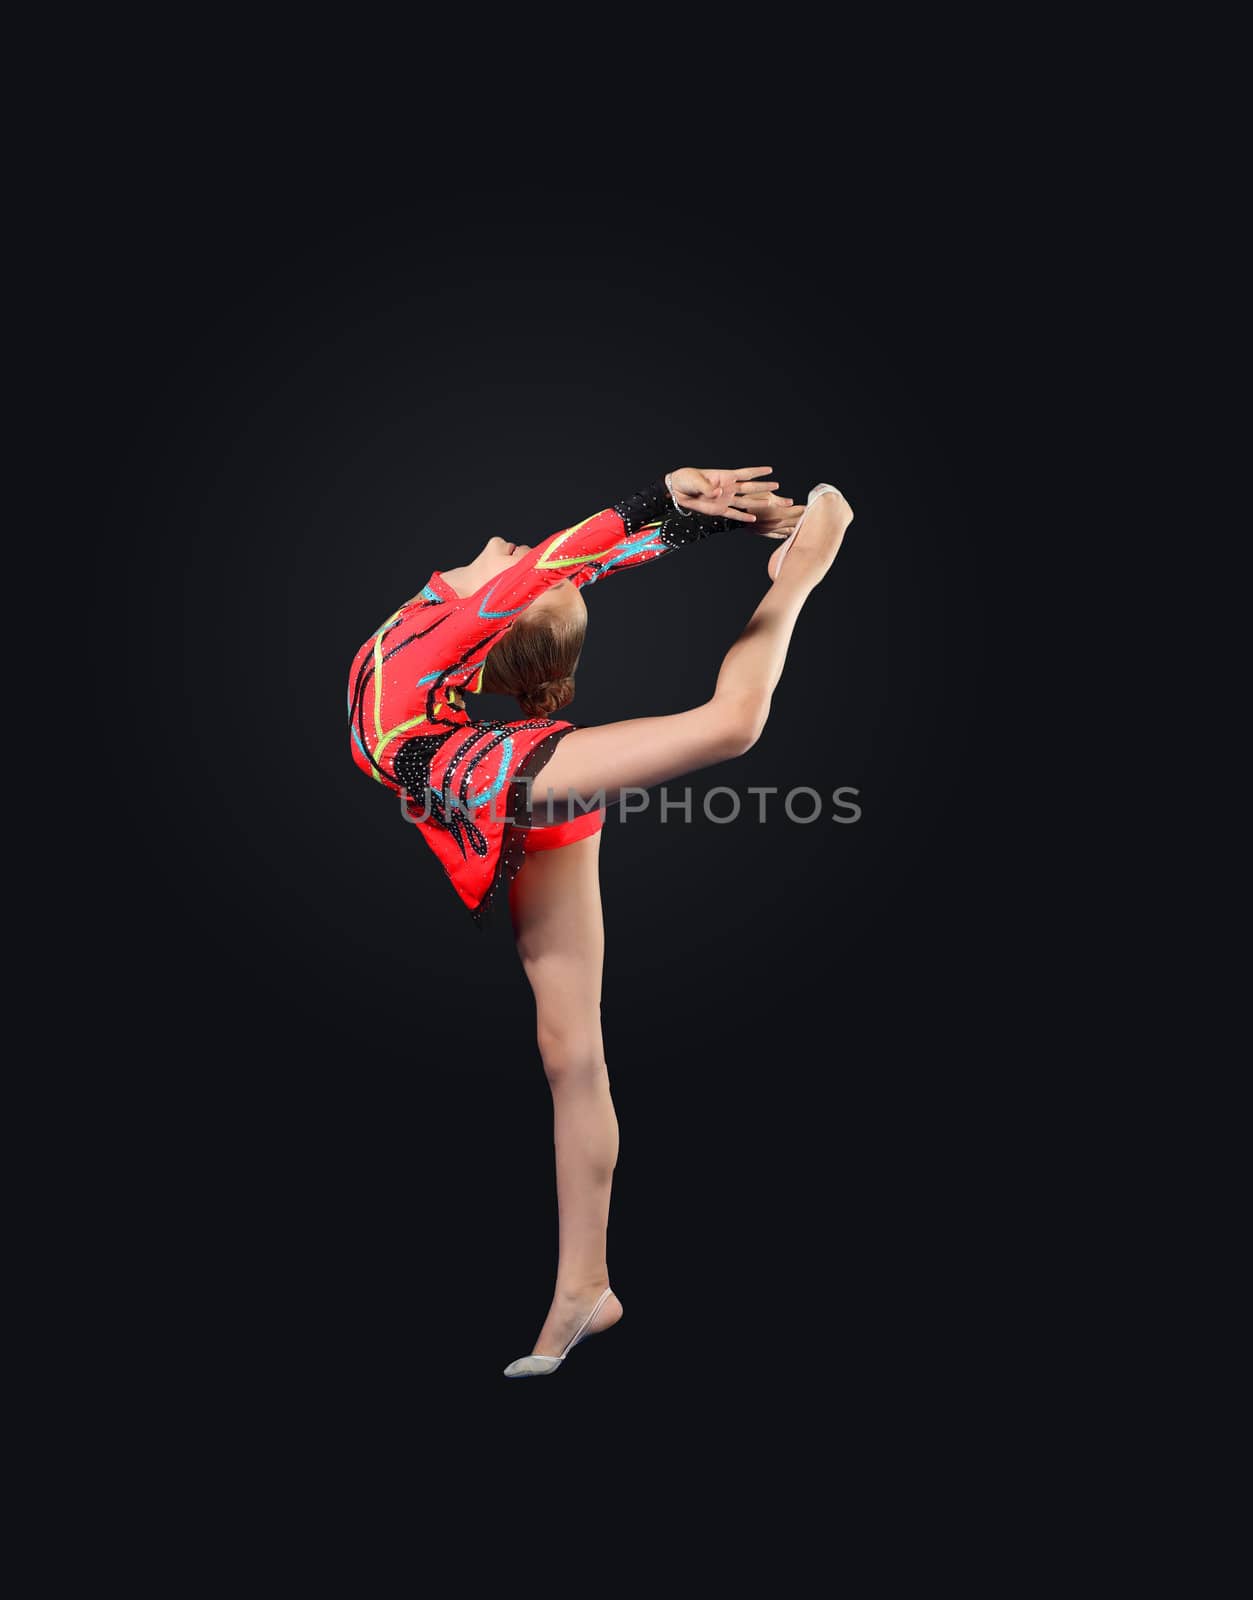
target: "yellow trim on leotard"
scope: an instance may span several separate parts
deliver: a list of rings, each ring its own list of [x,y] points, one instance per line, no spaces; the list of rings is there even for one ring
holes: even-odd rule
[[[376,635],[373,648],[374,662],[374,714],[376,742],[374,754],[376,759],[380,744],[376,741],[390,739],[400,729],[395,729],[385,737],[383,733],[381,721],[382,672],[383,664],[381,647],[383,635],[401,613],[403,606],[395,611],[381,626]],[[377,783],[383,781],[379,773],[372,768],[371,773]]]
[[[578,556],[552,559],[551,553],[593,519],[589,517],[568,529],[554,539],[547,553],[536,561],[536,568],[554,568],[592,562],[611,554],[621,543],[621,539],[615,539],[611,546],[602,551],[587,553]],[[661,525],[660,519],[641,526],[635,537]]]
[[[382,671],[383,666],[381,645],[383,635],[401,613],[402,607],[392,614],[381,627],[375,638],[373,654],[375,670],[374,677],[374,710],[376,739],[382,737],[381,713]]]

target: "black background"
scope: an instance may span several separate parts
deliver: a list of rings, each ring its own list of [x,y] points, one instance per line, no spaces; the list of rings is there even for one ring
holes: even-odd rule
[[[98,647],[122,665],[132,692],[105,705],[108,846],[96,864],[119,930],[97,955],[102,1010],[129,1063],[100,1099],[134,1120],[138,1157],[111,1178],[136,1204],[123,1251],[162,1302],[153,1342],[204,1339],[216,1355],[200,1380],[226,1404],[241,1374],[294,1417],[314,1373],[327,1410],[553,1403],[552,1385],[506,1384],[499,1369],[534,1344],[557,1259],[550,1105],[505,907],[480,934],[416,834],[350,761],[343,695],[352,652],[396,604],[497,533],[533,542],[679,465],[767,465],[798,500],[820,478],[841,486],[857,513],[835,568],[803,612],[765,735],[745,759],[690,778],[697,799],[713,783],[858,789],[859,822],[791,824],[774,797],[769,825],[608,820],[602,844],[606,1051],[622,1138],[609,1231],[609,1274],[627,1314],[611,1337],[582,1345],[556,1380],[559,1396],[707,1400],[760,1385],[802,1402],[842,1370],[927,1387],[953,1352],[982,1348],[1014,1240],[1003,1196],[1025,1117],[1012,1062],[1029,1023],[1013,1007],[1026,914],[1013,894],[1018,836],[1001,764],[1015,700],[993,625],[1017,505],[1010,370],[1043,335],[1038,303],[1006,265],[1016,248],[995,184],[915,154],[874,196],[853,198],[821,164],[739,169],[734,184],[620,165],[590,184],[524,164],[468,172],[430,151],[396,184],[208,145],[163,167],[159,153],[110,187],[92,376],[105,461],[97,578],[112,597]],[[590,723],[695,704],[763,591],[770,545],[747,534],[704,544],[587,590],[591,623],[570,720]]]

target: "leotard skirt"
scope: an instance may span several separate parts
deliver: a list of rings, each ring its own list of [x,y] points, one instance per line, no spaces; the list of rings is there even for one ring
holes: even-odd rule
[[[596,810],[565,821],[544,826],[526,828],[525,833],[525,848],[527,853],[560,847],[590,836],[602,828],[605,814],[603,810]]]

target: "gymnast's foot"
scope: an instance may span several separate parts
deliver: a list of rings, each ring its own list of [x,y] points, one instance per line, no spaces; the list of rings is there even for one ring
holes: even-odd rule
[[[786,569],[789,581],[802,582],[809,588],[819,583],[829,570],[841,545],[844,534],[854,515],[851,506],[839,490],[817,496],[807,504],[801,524],[770,557],[768,571],[772,581],[778,581],[781,572]]]
[[[604,1277],[596,1282],[570,1289],[558,1288],[541,1332],[531,1353],[559,1357],[609,1283]],[[622,1305],[615,1294],[611,1293],[586,1328],[584,1338],[603,1332],[620,1320],[624,1313]]]

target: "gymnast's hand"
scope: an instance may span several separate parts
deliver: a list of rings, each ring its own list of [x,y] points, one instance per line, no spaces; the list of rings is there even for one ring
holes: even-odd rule
[[[748,469],[699,469],[685,467],[674,470],[670,476],[674,497],[682,509],[752,523],[757,522],[759,512],[765,513],[773,496],[769,492],[780,488],[777,482],[752,482],[771,472],[770,466]]]
[[[790,497],[781,497],[771,492],[745,500],[745,505],[755,513],[756,520],[749,528],[752,533],[775,539],[784,539],[795,529],[806,509],[805,505],[795,505]]]

